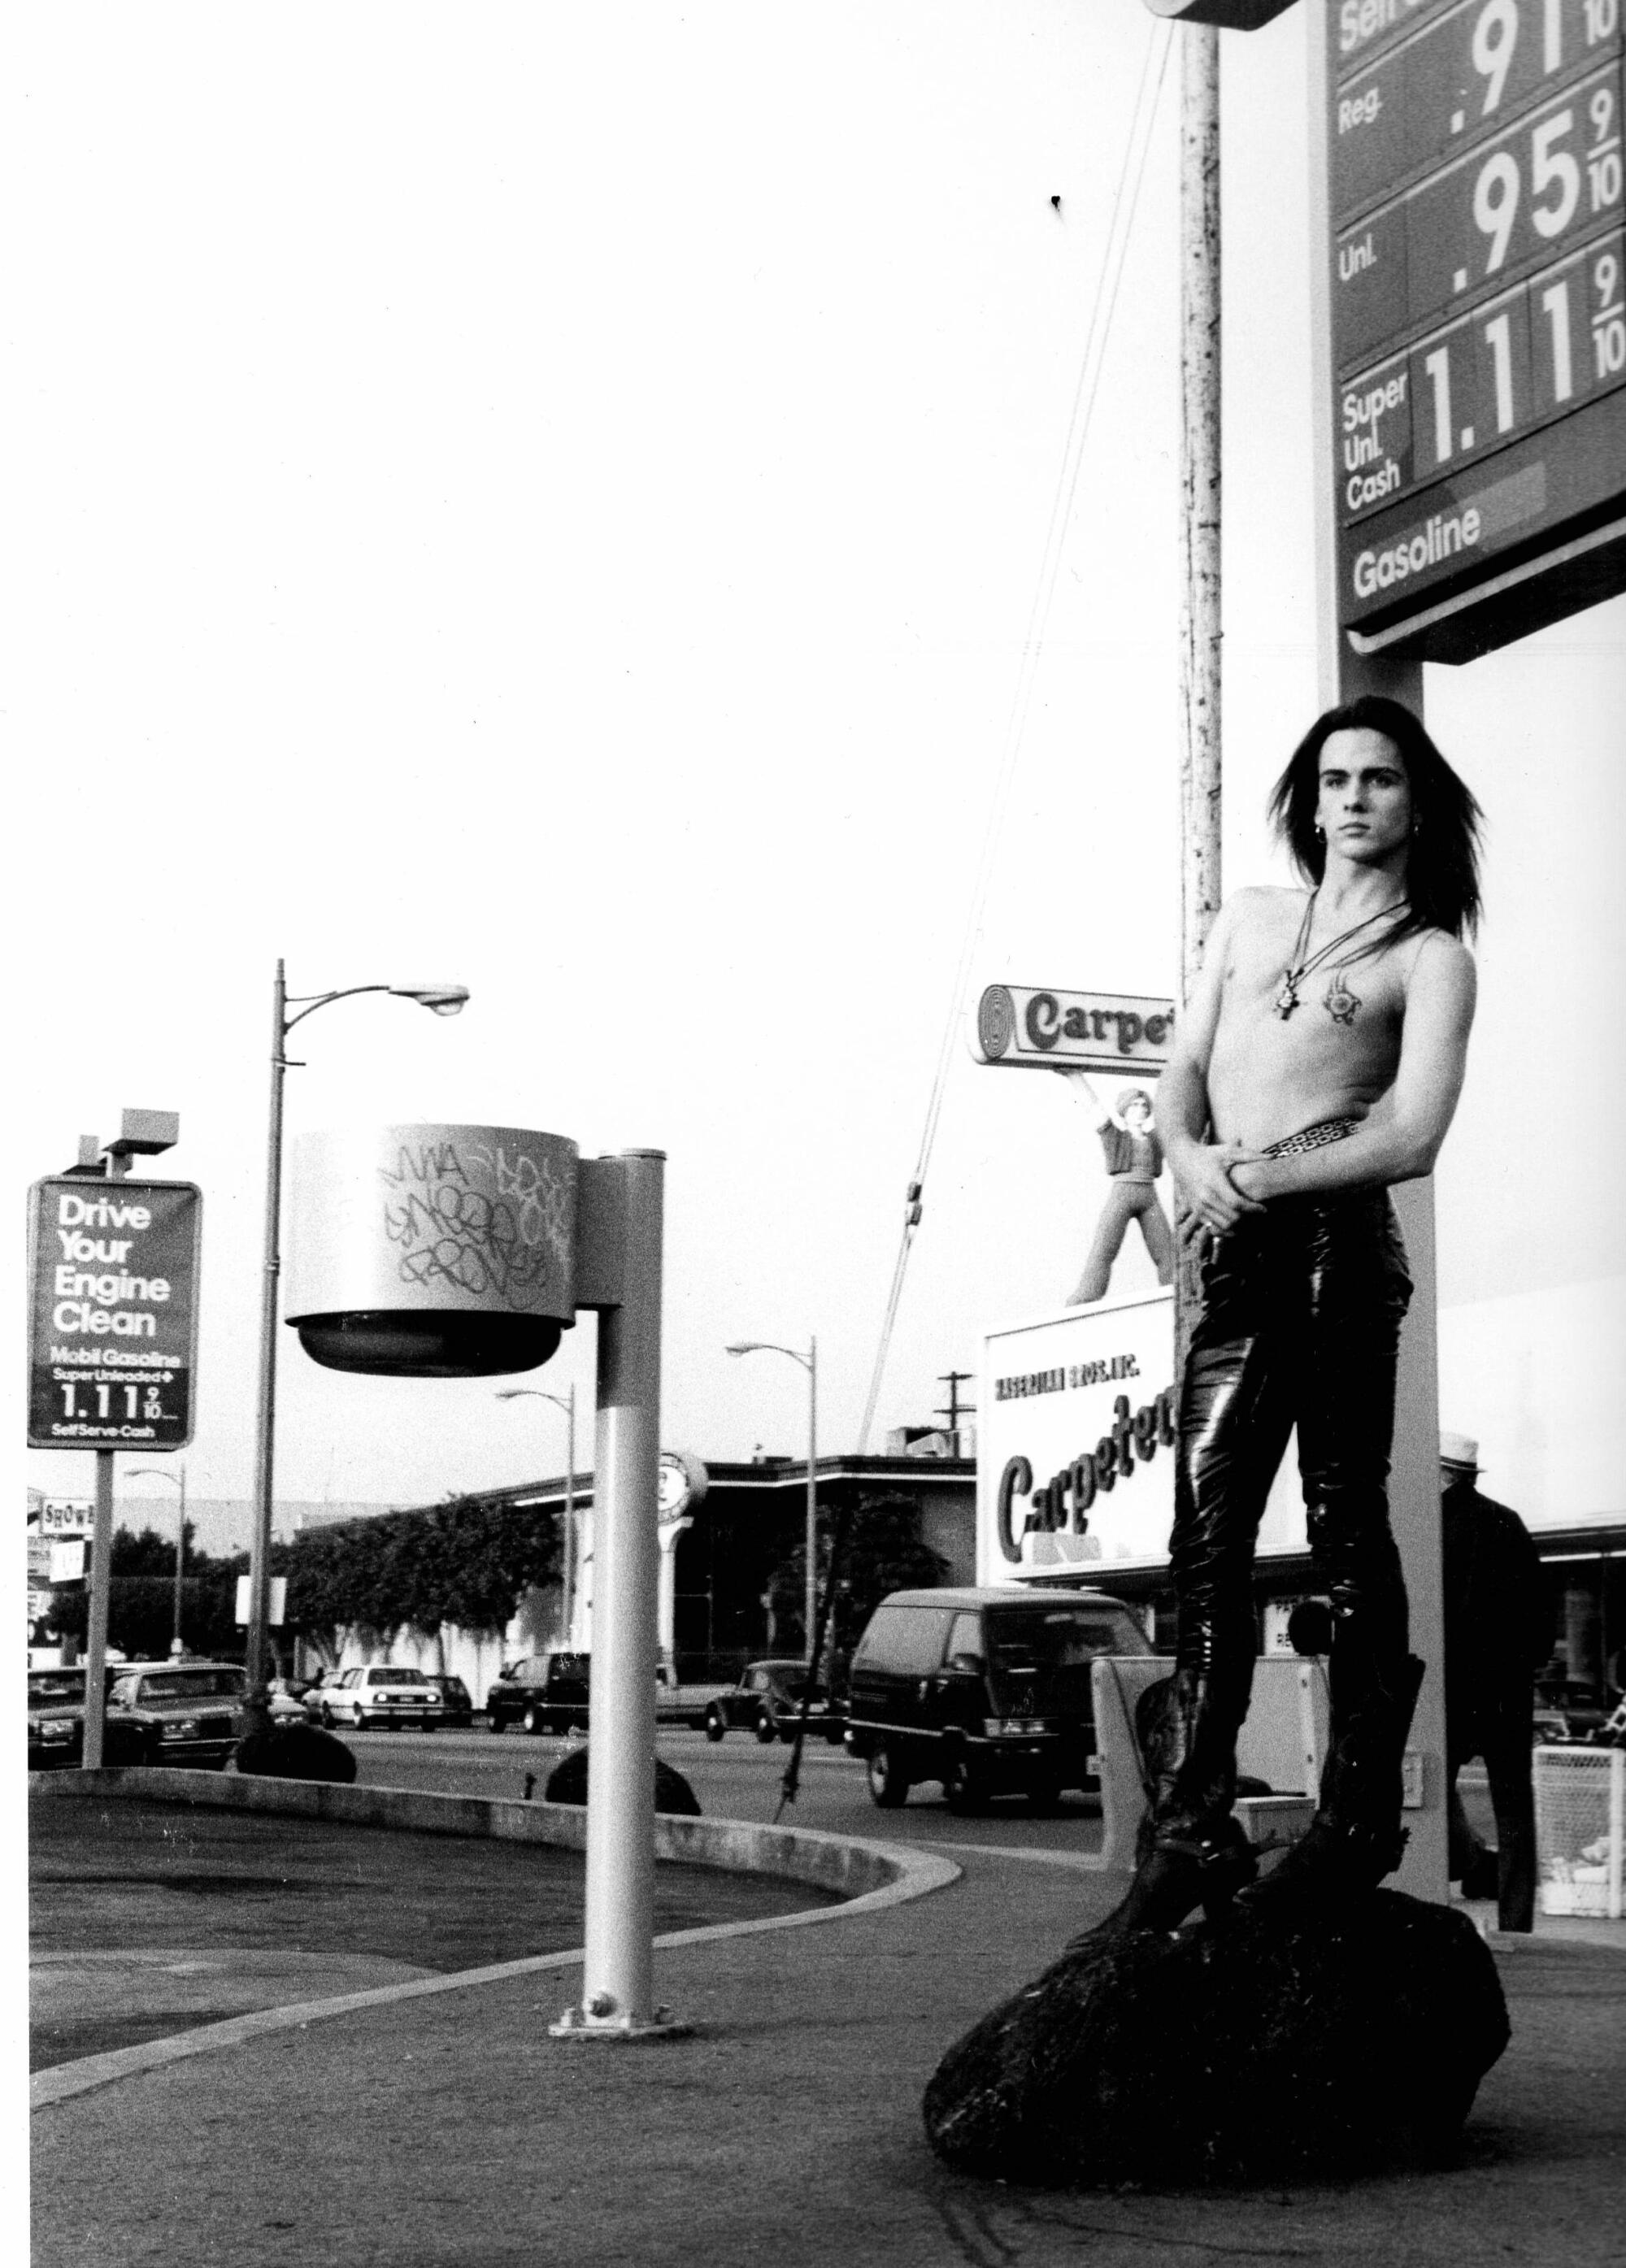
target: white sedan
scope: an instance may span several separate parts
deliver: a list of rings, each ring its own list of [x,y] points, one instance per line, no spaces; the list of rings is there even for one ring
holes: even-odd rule
[[[330,1729],[342,1721],[355,1728],[415,1725],[427,1731],[444,1721],[445,1705],[439,1688],[419,1669],[385,1665],[353,1667],[329,1679],[308,1697],[321,1723]]]

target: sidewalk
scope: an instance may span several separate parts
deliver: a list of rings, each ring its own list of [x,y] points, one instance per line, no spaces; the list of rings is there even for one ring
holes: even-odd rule
[[[405,2268],[660,2264],[660,2268],[932,2268],[963,2261],[982,2268],[1140,2268],[1208,2252],[1239,2262],[1304,2258],[1363,2268],[1454,2260],[1583,2268],[1618,2261],[1626,2212],[1626,1924],[1544,1922],[1532,1940],[1492,1940],[1513,2024],[1512,2045],[1482,2086],[1460,2165],[1443,2173],[1244,2193],[1035,2193],[963,2180],[938,2166],[922,2139],[919,2098],[943,2051],[975,2018],[1048,1963],[1069,1934],[1108,1910],[1117,1886],[1098,1871],[959,1851],[960,1879],[910,1903],[667,1946],[657,1955],[658,1994],[696,2029],[692,2038],[632,2047],[555,2043],[546,2027],[580,1986],[575,1959],[254,2036],[39,2110],[33,2118],[35,2267],[298,2268],[378,2261]]]

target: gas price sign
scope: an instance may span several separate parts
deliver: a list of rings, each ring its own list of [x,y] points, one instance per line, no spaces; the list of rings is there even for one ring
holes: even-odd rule
[[[1622,0],[1340,0],[1330,16],[1329,125],[1335,435],[1341,625],[1380,627],[1607,523],[1626,496],[1626,210],[1622,195]]]
[[[183,1447],[192,1439],[202,1196],[195,1184],[66,1176],[37,1182],[31,1192],[30,1242],[29,1447],[55,1448],[138,1447],[150,1452]]]

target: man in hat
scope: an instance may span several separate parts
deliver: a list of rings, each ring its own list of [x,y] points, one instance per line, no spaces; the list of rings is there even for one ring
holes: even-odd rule
[[[1441,1463],[1447,1770],[1451,1873],[1468,1896],[1495,1895],[1500,1928],[1522,1933],[1533,1929],[1536,1870],[1532,1759],[1534,1675],[1549,1652],[1550,1636],[1541,1602],[1539,1554],[1517,1513],[1478,1492],[1478,1443],[1460,1432],[1441,1432]],[[1485,1762],[1497,1828],[1497,1851],[1488,1851],[1469,1826],[1455,1787],[1460,1766],[1477,1754]]]
[[[1102,1145],[1109,1186],[1079,1282],[1067,1300],[1068,1306],[1090,1305],[1106,1297],[1113,1268],[1131,1221],[1137,1221],[1161,1285],[1173,1281],[1174,1240],[1156,1186],[1164,1167],[1163,1152],[1154,1128],[1151,1096],[1144,1088],[1134,1087],[1121,1094],[1111,1108],[1103,1104],[1087,1073],[1072,1068],[1063,1075],[1090,1112]]]

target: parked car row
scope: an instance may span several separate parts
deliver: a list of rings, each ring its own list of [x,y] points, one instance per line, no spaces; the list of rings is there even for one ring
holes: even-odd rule
[[[215,1769],[224,1764],[235,1744],[234,1719],[247,1688],[242,1665],[206,1661],[157,1661],[107,1664],[102,1760],[108,1764],[157,1764]],[[83,1757],[86,1670],[82,1667],[28,1671],[28,1769],[78,1768]]]

